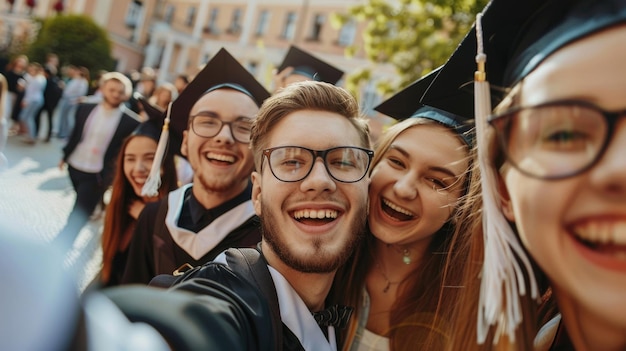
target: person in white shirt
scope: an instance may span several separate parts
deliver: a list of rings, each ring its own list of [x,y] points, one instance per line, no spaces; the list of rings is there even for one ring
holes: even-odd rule
[[[101,200],[105,190],[111,184],[114,171],[114,163],[124,139],[136,128],[139,123],[138,117],[125,109],[123,102],[127,100],[133,90],[129,79],[119,72],[109,72],[104,79],[102,87],[103,99],[99,104],[79,104],[75,115],[76,125],[69,137],[67,143],[63,149],[63,157],[59,164],[60,170],[67,166],[72,184],[76,192],[76,200],[65,226],[54,241],[64,248],[70,247],[83,226],[87,223],[90,215]]]
[[[32,63],[28,66],[27,73],[24,77],[26,83],[24,97],[22,101],[22,108],[19,119],[23,129],[27,131],[24,141],[25,143],[33,145],[36,141],[36,135],[35,119],[40,109],[44,103],[44,98],[43,94],[47,81],[43,73],[43,67],[38,63]]]

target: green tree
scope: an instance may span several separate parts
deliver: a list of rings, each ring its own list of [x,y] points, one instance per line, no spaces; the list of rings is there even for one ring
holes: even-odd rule
[[[333,22],[336,27],[340,27],[349,21],[365,22],[366,26],[363,35],[363,47],[351,46],[346,49],[346,55],[351,56],[362,49],[371,62],[392,64],[400,78],[396,82],[382,81],[377,84],[377,90],[383,95],[399,90],[445,62],[474,22],[475,16],[486,4],[489,0],[438,0],[434,1],[414,0],[368,0],[367,3],[353,7],[345,14],[333,14]],[[346,79],[346,87],[354,93],[360,90],[361,84],[371,78],[371,68],[365,68],[349,75]]]
[[[35,40],[30,46],[27,54],[31,60],[43,63],[48,53],[54,53],[58,55],[61,64],[71,64],[88,68],[92,73],[101,70],[114,70],[114,60],[111,56],[111,43],[106,32],[89,17],[81,15],[58,15],[43,20]]]

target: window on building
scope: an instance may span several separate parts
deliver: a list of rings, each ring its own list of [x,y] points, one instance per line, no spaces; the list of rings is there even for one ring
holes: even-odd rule
[[[166,23],[171,24],[173,20],[174,16],[175,8],[174,6],[170,4],[171,5],[167,5],[164,15],[164,17],[163,19]]]
[[[187,13],[185,21],[185,23],[188,27],[192,27],[194,23],[196,15],[196,7],[192,7],[194,6],[187,8]]]
[[[270,13],[268,10],[263,10],[259,15],[257,26],[255,31],[255,35],[258,37],[265,35],[269,25]]]
[[[219,30],[217,26],[217,22],[219,13],[219,8],[212,8],[210,12],[209,19],[207,25],[203,30],[207,33],[215,34],[219,34]]]
[[[233,13],[230,25],[227,31],[231,34],[238,34],[241,30],[241,20],[242,10],[240,9],[235,9]]]
[[[132,1],[129,5],[125,20],[125,23],[127,27],[131,28],[135,28],[137,25],[139,21],[142,11],[143,7],[141,1]]]
[[[321,37],[321,33],[325,20],[325,16],[322,14],[316,14],[313,22],[308,40],[313,41],[320,41]]]
[[[356,34],[356,30],[357,30],[355,21],[351,20],[343,25],[339,32],[339,35],[337,43],[341,46],[348,46],[353,44]]]
[[[288,12],[285,19],[285,22],[283,30],[281,36],[284,39],[289,39],[289,40],[293,39],[295,33],[296,27],[296,20],[297,16],[295,12]]]

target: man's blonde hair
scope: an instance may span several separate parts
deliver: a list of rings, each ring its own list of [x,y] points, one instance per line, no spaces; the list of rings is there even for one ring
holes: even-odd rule
[[[290,85],[276,93],[265,101],[258,112],[258,116],[252,127],[250,147],[253,153],[256,169],[260,171],[262,160],[262,151],[268,147],[268,135],[278,122],[291,113],[302,110],[314,110],[332,112],[346,117],[356,129],[360,137],[361,147],[371,148],[368,125],[367,120],[361,117],[356,99],[346,90],[328,83],[312,81],[304,81]]]

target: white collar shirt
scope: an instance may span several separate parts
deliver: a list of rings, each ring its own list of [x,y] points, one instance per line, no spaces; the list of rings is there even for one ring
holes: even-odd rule
[[[104,166],[104,156],[121,120],[123,112],[121,108],[106,110],[101,105],[97,105],[90,114],[85,123],[81,140],[76,147],[74,151],[69,157],[68,162],[74,168],[87,173],[97,173],[101,172]]]

